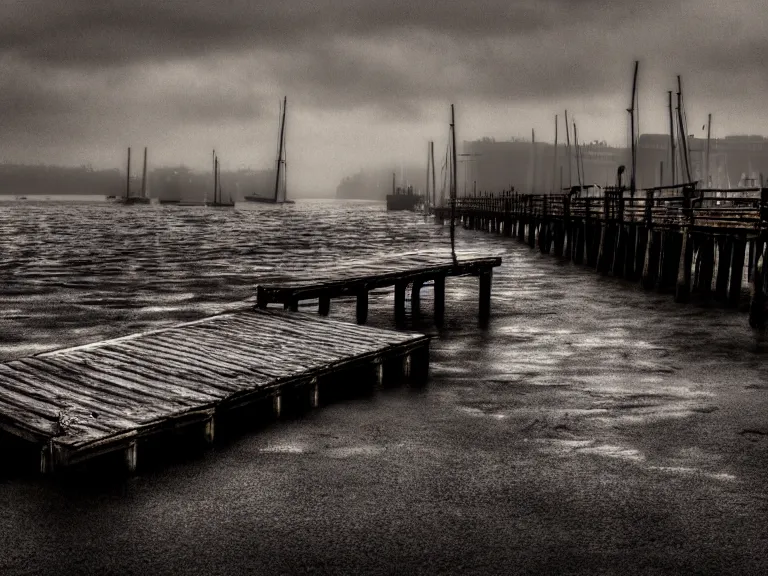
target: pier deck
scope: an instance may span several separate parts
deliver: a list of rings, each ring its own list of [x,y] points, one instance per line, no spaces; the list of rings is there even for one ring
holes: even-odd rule
[[[359,325],[367,322],[369,290],[395,286],[395,316],[398,321],[404,318],[405,295],[408,285],[413,286],[411,302],[414,312],[418,312],[420,291],[425,282],[434,282],[435,304],[435,321],[438,325],[443,321],[445,305],[445,278],[457,276],[478,276],[480,280],[479,315],[481,320],[486,320],[490,314],[491,281],[493,268],[501,265],[501,257],[469,258],[458,258],[457,263],[452,262],[450,256],[438,256],[426,254],[394,257],[358,265],[348,264],[317,274],[314,270],[312,275],[297,275],[275,284],[259,285],[257,289],[257,307],[264,308],[273,303],[282,304],[286,309],[297,310],[301,300],[319,300],[319,314],[328,315],[331,299],[346,296],[355,296],[357,300],[356,319]]]
[[[597,272],[640,282],[644,288],[674,293],[676,302],[686,302],[695,291],[704,299],[712,298],[730,307],[741,306],[744,281],[748,282],[751,294],[749,321],[754,328],[764,328],[768,323],[768,278],[763,265],[768,244],[768,188],[746,188],[731,190],[698,189],[689,184],[632,191],[625,188],[610,187],[600,190],[578,190],[576,194],[525,194],[506,192],[498,195],[482,194],[457,199],[452,211],[449,205],[431,209],[438,222],[450,221],[451,214],[467,228],[517,237],[533,248],[594,268]]]
[[[282,397],[303,399],[309,407],[316,407],[325,387],[341,385],[345,372],[355,370],[355,381],[362,387],[389,378],[409,377],[422,383],[427,378],[429,337],[364,327],[304,314],[259,310],[224,314],[174,327],[42,354],[0,365],[0,429],[41,446],[41,471],[46,472],[108,452],[124,449],[127,468],[136,469],[137,441],[162,430],[196,424],[206,442],[213,442],[214,421],[231,409],[266,399],[279,416]]]

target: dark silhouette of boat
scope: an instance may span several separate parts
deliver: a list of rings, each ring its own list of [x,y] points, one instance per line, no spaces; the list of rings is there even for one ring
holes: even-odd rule
[[[409,210],[416,211],[420,208],[422,200],[421,195],[413,194],[413,186],[401,187],[396,187],[395,182],[395,175],[393,172],[393,178],[392,182],[393,186],[392,194],[386,196],[387,211]]]
[[[146,184],[147,180],[147,147],[144,148],[144,160],[142,182],[140,195],[131,196],[130,191],[131,185],[130,187],[131,177],[130,173],[131,161],[131,147],[128,148],[127,165],[126,190],[125,197],[118,198],[115,200],[119,203],[127,205],[144,204],[150,204],[151,201],[147,194]]]
[[[220,165],[214,149],[213,154],[214,185],[214,198],[213,202],[205,202],[204,205],[212,207],[234,207],[235,204],[230,195],[229,202],[222,201],[222,192],[220,174]]]

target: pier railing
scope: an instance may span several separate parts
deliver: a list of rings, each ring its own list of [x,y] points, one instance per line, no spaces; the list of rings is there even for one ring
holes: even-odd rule
[[[515,236],[544,253],[550,253],[595,268],[597,272],[640,281],[644,287],[674,292],[676,301],[687,301],[693,292],[722,301],[725,305],[736,307],[742,302],[744,281],[750,284],[750,325],[757,327],[765,326],[768,319],[768,282],[762,269],[768,237],[768,188],[744,188],[733,190],[697,189],[693,183],[632,191],[624,187],[576,188],[557,194],[528,194],[516,192],[482,193],[456,199],[453,214],[464,227]],[[431,208],[438,222],[445,222],[451,218],[451,206]]]

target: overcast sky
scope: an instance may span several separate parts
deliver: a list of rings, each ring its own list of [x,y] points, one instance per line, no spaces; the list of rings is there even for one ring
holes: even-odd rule
[[[626,143],[633,59],[640,59],[640,121],[643,132],[665,132],[667,90],[675,89],[675,74],[682,74],[690,132],[700,134],[708,112],[713,113],[713,133],[768,133],[768,7],[763,0],[467,0],[457,1],[381,0],[0,0],[0,160],[118,167],[123,165],[126,146],[149,146],[151,162],[208,167],[211,147],[218,151],[225,168],[271,166],[274,160],[280,99],[288,95],[288,179],[295,192],[333,191],[342,176],[375,163],[426,162],[427,140],[434,139],[438,156],[446,147],[450,103],[456,104],[458,139],[527,137],[535,127],[538,140],[553,140],[555,115],[567,108],[578,123],[580,139]]]

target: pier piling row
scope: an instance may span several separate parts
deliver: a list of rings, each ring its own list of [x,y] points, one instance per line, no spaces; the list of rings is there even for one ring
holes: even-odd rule
[[[221,421],[226,424],[236,411],[253,405],[265,407],[277,417],[288,408],[312,409],[339,394],[340,389],[351,386],[353,395],[382,384],[405,381],[420,386],[428,380],[429,336],[364,327],[307,314],[257,310],[224,314],[173,327],[38,355],[0,365],[0,432],[18,437],[40,450],[40,471],[47,473],[108,453],[122,452],[125,469],[134,472],[141,456],[142,442],[165,432],[181,429],[192,431],[181,436],[211,444]]]
[[[258,285],[257,290],[257,307],[263,309],[274,303],[281,304],[287,309],[298,310],[299,301],[318,300],[319,315],[328,315],[331,299],[348,296],[356,297],[356,320],[358,324],[365,324],[368,316],[368,296],[370,290],[394,286],[394,309],[396,324],[401,325],[405,317],[405,305],[408,286],[412,286],[411,301],[413,315],[418,315],[420,308],[420,290],[424,284],[431,281],[434,287],[434,316],[436,325],[440,326],[444,322],[445,308],[445,282],[447,277],[462,276],[477,276],[479,280],[479,301],[478,314],[481,322],[487,321],[491,312],[491,288],[493,268],[501,265],[501,257],[461,259],[455,263],[432,257],[417,258],[407,262],[389,261],[331,272],[319,277],[293,279],[272,285]]]
[[[509,192],[498,194],[482,194],[456,199],[454,212],[458,222],[465,227],[517,238],[543,253],[550,254],[593,268],[598,273],[641,283],[644,288],[672,294],[676,302],[687,302],[693,293],[704,299],[711,298],[727,307],[740,307],[745,280],[750,287],[749,322],[752,327],[763,328],[768,320],[764,263],[766,241],[768,237],[768,188],[748,188],[732,190],[702,190],[687,186],[667,186],[635,191],[616,187],[547,195],[538,195]],[[443,206],[431,208],[437,224],[450,221],[451,208]]]

